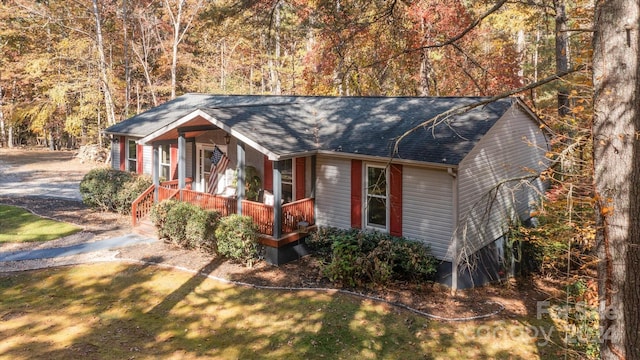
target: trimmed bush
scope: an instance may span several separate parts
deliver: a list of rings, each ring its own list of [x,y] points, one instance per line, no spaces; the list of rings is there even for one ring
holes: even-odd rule
[[[161,238],[168,238],[168,235],[165,231],[165,224],[167,219],[167,215],[170,209],[175,206],[179,202],[176,200],[170,199],[154,204],[150,213],[150,218],[151,220],[158,230],[158,236]]]
[[[217,253],[217,246],[215,234],[215,230],[220,220],[221,216],[219,212],[213,211],[208,211],[198,208],[197,209],[188,220],[185,229],[185,237],[186,243],[189,248],[196,248],[213,254]]]
[[[215,230],[218,224],[220,217],[219,212],[204,210],[197,206],[189,203],[172,200],[166,200],[154,205],[151,212],[151,219],[158,230],[159,236],[174,244],[187,249],[200,249],[214,254],[216,250],[216,245]]]
[[[151,185],[152,181],[149,177],[128,172],[107,168],[99,168],[89,171],[84,177],[79,186],[84,205],[103,211],[111,211],[120,213],[125,215],[130,213],[132,201]]]
[[[127,215],[131,213],[131,206],[134,200],[148,188],[153,184],[151,177],[144,175],[133,175],[129,181],[125,182],[116,195],[116,210],[118,213]]]
[[[331,281],[352,287],[382,286],[396,280],[421,281],[432,281],[436,270],[436,260],[430,253],[430,249],[420,242],[391,236],[384,233],[355,230],[342,230],[331,228],[327,229],[320,229],[317,235],[311,237],[307,243],[311,248],[326,251],[328,244],[331,243],[331,255],[323,272]]]
[[[250,267],[259,258],[258,249],[258,229],[250,217],[233,214],[232,215],[222,218],[215,232],[215,236],[217,240],[218,253],[233,260],[239,261]]]

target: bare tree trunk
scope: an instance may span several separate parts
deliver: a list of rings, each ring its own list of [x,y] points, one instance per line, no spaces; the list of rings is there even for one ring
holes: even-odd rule
[[[153,101],[153,105],[157,106],[158,104],[154,87],[149,68],[149,55],[151,44],[151,34],[146,22],[143,23],[142,15],[140,15],[139,19],[141,47],[139,52],[133,44],[132,44],[131,48],[139,61],[144,71],[145,80]],[[137,87],[137,98],[138,102],[137,109],[137,113],[140,113],[139,90]],[[137,83],[136,86],[140,86]]]
[[[273,58],[270,58],[269,63],[271,86],[271,90],[272,94],[277,95],[281,95],[281,80],[279,74],[281,52],[280,29],[281,24],[280,3],[278,2],[275,9],[275,18],[274,25],[275,29],[274,40],[274,53]]]
[[[107,66],[103,43],[101,19],[98,7],[97,0],[92,0],[94,14],[96,26],[96,36],[99,59],[99,67],[101,75],[102,89],[104,96],[106,111],[108,126],[112,125],[116,123],[115,108],[110,88],[110,83],[107,71]]]
[[[125,102],[123,110],[124,117],[128,117],[129,111],[130,100],[131,92],[131,68],[129,54],[128,26],[128,17],[127,0],[123,0],[122,6],[123,16],[123,51],[125,74]]]
[[[555,20],[555,46],[556,68],[556,73],[562,73],[567,71],[569,67],[569,50],[567,18],[565,7],[565,0],[554,0],[554,5],[556,13]],[[561,117],[568,115],[570,113],[569,94],[566,86],[560,80],[557,98],[558,115]]]
[[[640,359],[640,168],[638,164],[640,160],[640,92],[639,43],[640,3],[624,0],[611,0],[596,3],[593,67],[594,99],[593,143],[598,223],[596,236],[599,260],[598,276],[599,280],[600,314],[602,333],[600,354],[602,359]]]
[[[197,0],[197,1],[186,22],[183,27],[182,23],[186,2],[186,0],[177,0],[177,8],[175,12],[172,9],[169,0],[165,0],[165,4],[167,9],[171,23],[173,33],[172,40],[172,53],[171,76],[171,99],[176,98],[177,74],[178,50],[179,43],[181,43],[186,33],[189,29],[192,21],[197,14],[202,5],[203,0]]]
[[[4,102],[3,101],[3,93],[1,85],[0,86],[0,147],[4,147],[6,143],[5,122],[3,107]]]

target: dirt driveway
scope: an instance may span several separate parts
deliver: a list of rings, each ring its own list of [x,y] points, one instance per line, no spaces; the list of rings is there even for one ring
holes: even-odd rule
[[[76,152],[68,151],[58,151],[11,149],[0,148],[0,196],[23,196],[48,197],[81,201],[81,196],[79,190],[79,184],[84,174],[93,168],[106,165],[93,163],[83,163],[75,157]]]
[[[48,246],[63,246],[79,242],[94,241],[110,237],[123,235],[131,232],[130,223],[128,217],[112,213],[105,213],[94,211],[85,207],[82,202],[79,190],[79,184],[85,174],[90,170],[105,165],[96,163],[83,163],[75,157],[76,152],[68,151],[59,151],[12,149],[0,148],[0,204],[14,205],[24,207],[39,215],[79,225],[84,231],[77,235],[48,243]],[[31,244],[3,244],[0,248],[3,251],[15,250]]]

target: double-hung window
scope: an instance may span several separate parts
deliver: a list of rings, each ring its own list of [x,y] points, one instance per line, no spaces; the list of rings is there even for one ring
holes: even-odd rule
[[[133,172],[137,172],[137,145],[135,140],[133,140],[129,139],[128,141],[127,139],[127,167],[128,171]]]
[[[366,165],[366,188],[365,186],[366,195],[365,214],[366,226],[387,231],[388,217],[388,181],[386,168],[381,166]]]
[[[282,198],[285,204],[293,200],[293,163],[292,159],[291,159],[281,161],[281,174],[282,194]]]
[[[170,159],[170,144],[159,145],[159,170],[160,168],[159,174],[160,178],[166,181],[170,180],[170,166],[171,168]]]

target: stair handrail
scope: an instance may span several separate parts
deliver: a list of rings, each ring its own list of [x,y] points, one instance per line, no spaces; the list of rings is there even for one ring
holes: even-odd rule
[[[133,201],[131,207],[132,222],[132,226],[136,226],[139,220],[143,218],[150,213],[152,207],[154,203],[154,195],[155,185],[152,185],[148,188]]]

